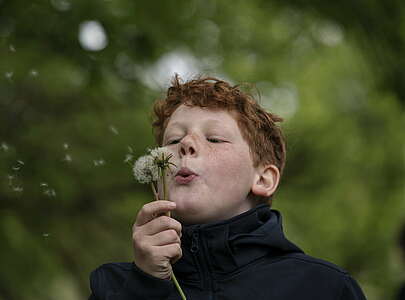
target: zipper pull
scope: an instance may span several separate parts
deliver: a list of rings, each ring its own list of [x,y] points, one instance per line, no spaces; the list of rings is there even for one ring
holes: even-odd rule
[[[199,234],[198,230],[197,230],[192,233],[192,242],[190,250],[192,253],[196,253],[199,249]]]

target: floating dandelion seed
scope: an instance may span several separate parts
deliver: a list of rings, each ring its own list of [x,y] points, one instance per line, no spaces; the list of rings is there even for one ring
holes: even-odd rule
[[[16,177],[13,175],[7,175],[8,180],[9,184],[9,186],[12,186],[13,179]]]
[[[109,128],[113,134],[118,135],[119,133],[117,129],[112,125],[111,124]]]
[[[65,156],[63,160],[63,161],[70,162],[72,161],[72,157],[68,154],[65,154]]]
[[[9,46],[9,50],[12,52],[16,52],[16,50],[14,46],[15,45],[10,44]]]
[[[15,72],[7,72],[6,71],[5,76],[7,79],[11,79],[13,77],[14,73]]]
[[[16,171],[20,170],[21,168],[24,164],[24,162],[20,160],[17,160],[18,165],[12,167],[13,170]]]
[[[44,237],[48,237],[51,235],[48,233],[43,233],[42,236]]]
[[[69,147],[70,146],[66,143],[65,144],[64,142],[63,147],[66,151]]]
[[[126,154],[124,161],[124,163],[128,163],[132,162],[134,156],[131,154]]]
[[[50,197],[55,197],[56,195],[56,193],[54,189],[50,188],[49,187],[48,183],[44,182],[40,183],[40,185],[43,189],[44,188],[43,194],[44,194]]]
[[[101,159],[97,160],[93,160],[94,167],[95,166],[101,166],[105,164],[105,160],[104,159]]]
[[[9,146],[4,142],[2,142],[1,146],[0,146],[3,151],[5,151],[5,152],[9,150]]]
[[[71,7],[71,2],[67,0],[51,0],[51,3],[53,7],[57,10],[62,11],[66,11],[70,9]]]
[[[38,71],[34,69],[33,68],[30,72],[30,76],[35,77],[39,76],[38,75]]]
[[[44,192],[44,194],[50,197],[55,197],[56,195],[56,193],[54,189],[46,189]]]
[[[19,193],[23,191],[23,187],[19,186],[15,186],[14,188],[13,186],[13,191],[18,192]]]

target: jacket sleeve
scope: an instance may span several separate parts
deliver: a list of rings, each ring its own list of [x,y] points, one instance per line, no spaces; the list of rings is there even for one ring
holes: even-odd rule
[[[340,297],[337,299],[342,300],[366,300],[366,298],[363,292],[358,284],[351,276],[347,275],[345,275],[344,284]]]
[[[172,281],[154,277],[142,271],[133,263],[132,263],[130,268],[119,268],[119,266],[115,264],[107,264],[103,265],[91,272],[90,277],[90,282],[91,294],[88,300],[117,300],[132,299],[136,300],[159,299],[165,299],[169,297],[174,287]]]

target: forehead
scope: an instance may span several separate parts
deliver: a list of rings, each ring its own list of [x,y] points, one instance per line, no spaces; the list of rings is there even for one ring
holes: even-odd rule
[[[182,104],[174,111],[169,119],[167,124],[166,129],[173,127],[182,126],[189,126],[195,124],[213,125],[223,126],[228,128],[235,127],[237,128],[236,113],[221,109],[204,108],[196,106],[189,106]]]

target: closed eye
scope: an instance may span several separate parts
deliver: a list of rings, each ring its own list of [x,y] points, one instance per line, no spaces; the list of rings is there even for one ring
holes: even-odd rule
[[[169,141],[167,144],[169,145],[178,144],[180,141],[180,139],[174,139],[176,140]]]
[[[207,142],[208,141],[212,143],[220,143],[225,141],[215,138],[207,138]]]

